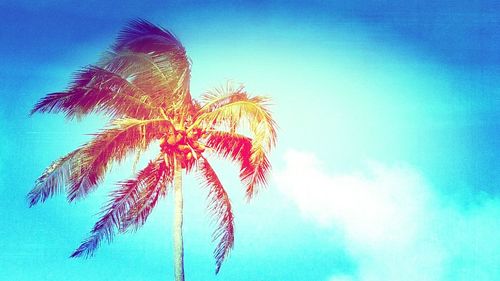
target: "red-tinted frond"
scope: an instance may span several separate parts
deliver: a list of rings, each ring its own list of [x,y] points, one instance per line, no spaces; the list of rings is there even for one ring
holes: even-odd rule
[[[179,55],[180,57],[184,57],[183,60],[187,60],[185,50],[182,45],[172,33],[147,21],[140,19],[133,20],[120,32],[112,49],[117,52],[128,50],[143,53],[153,53]]]
[[[102,212],[102,216],[94,226],[89,237],[72,253],[71,257],[91,257],[104,239],[111,243],[117,229],[121,228],[124,219],[128,211],[137,204],[143,190],[158,189],[158,183],[162,181],[165,177],[165,164],[159,160],[154,161],[156,162],[151,162],[142,170],[137,174],[136,178],[125,181],[118,184],[119,188],[111,193],[111,199]]]
[[[173,155],[167,156],[165,154],[166,159],[160,163],[162,171],[164,171],[162,177],[151,179],[139,193],[136,200],[131,205],[126,214],[124,214],[122,222],[120,226],[120,231],[124,232],[132,227],[134,231],[141,227],[146,221],[151,212],[156,205],[159,198],[165,196],[167,192],[167,186],[172,183],[174,174],[173,161]]]
[[[159,119],[149,120],[121,119],[113,122],[111,127],[97,134],[93,140],[81,148],[82,152],[77,164],[77,168],[72,174],[70,180],[70,185],[68,191],[68,199],[71,201],[82,197],[95,188],[97,184],[101,181],[104,175],[113,161],[121,161],[132,151],[142,151],[146,149],[150,142],[161,137],[171,125],[168,121]]]
[[[38,102],[31,112],[65,112],[68,118],[79,117],[94,112],[103,112],[113,117],[152,118],[159,115],[158,107],[162,107],[167,111],[174,107],[179,107],[179,104],[192,102],[189,91],[190,69],[190,63],[183,46],[171,33],[148,22],[140,20],[132,22],[121,32],[111,50],[100,61],[97,66],[91,66],[78,73],[67,92],[49,94]]]
[[[189,90],[188,92],[190,71],[190,63],[183,46],[175,37],[172,33],[162,28],[156,26],[144,20],[134,20],[121,32],[112,48],[114,52],[118,53],[129,52],[147,54],[153,63],[157,65],[164,75],[167,81],[172,81],[175,77],[175,83],[179,83],[179,88],[181,88],[182,95],[190,101]]]
[[[207,142],[207,146],[211,148],[221,156],[237,162],[241,164],[240,173],[240,178],[246,188],[246,195],[249,200],[257,191],[256,186],[265,186],[268,173],[270,169],[270,164],[265,154],[265,153],[255,156],[254,154],[262,150],[254,150],[252,146],[252,139],[239,134],[220,131],[208,131],[209,136]]]
[[[55,161],[51,164],[35,182],[35,187],[28,193],[27,197],[30,207],[31,207],[39,202],[44,202],[45,200],[62,191],[64,187],[68,182],[71,175],[71,171],[75,163],[79,157],[80,149],[77,149]]]
[[[67,118],[80,117],[94,112],[96,113],[100,112],[113,117],[149,118],[159,116],[158,110],[147,102],[147,93],[123,77],[115,73],[99,67],[90,66],[77,73],[72,84],[67,92],[50,94],[45,97],[36,104],[31,113],[40,112],[62,112],[66,113]]]
[[[111,51],[106,53],[99,63],[100,66],[125,78],[146,93],[148,102],[158,107],[162,107],[168,111],[174,103],[181,102],[184,98],[191,99],[189,95],[189,68],[180,68],[175,65],[169,57],[161,54],[151,53],[142,53],[126,51],[116,52]]]
[[[265,154],[263,154],[253,160],[250,158],[250,162],[254,170],[248,169],[239,174],[241,178],[246,187],[246,193],[247,199],[251,199],[258,191],[257,186],[265,186],[267,183],[267,177],[271,168],[270,162]]]
[[[245,159],[250,159],[251,149],[252,147],[251,138],[239,134],[220,131],[207,131],[208,137],[206,145],[211,148],[215,150],[218,154],[225,158],[236,161],[241,162]]]
[[[37,112],[42,113],[52,112],[55,113],[61,112],[72,96],[69,92],[61,92],[59,93],[55,93],[47,94],[45,97],[38,101],[30,112],[31,115]]]
[[[198,161],[198,171],[203,185],[209,189],[208,199],[209,203],[208,208],[210,212],[215,218],[217,223],[217,227],[213,234],[213,241],[218,240],[218,243],[214,251],[214,255],[216,262],[216,273],[218,273],[223,262],[234,244],[234,227],[233,222],[234,218],[231,208],[231,204],[228,196],[215,172],[205,157],[201,157]]]

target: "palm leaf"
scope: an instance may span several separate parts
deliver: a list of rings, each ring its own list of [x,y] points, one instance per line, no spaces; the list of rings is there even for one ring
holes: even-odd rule
[[[234,131],[246,123],[252,134],[253,140],[253,148],[256,150],[264,149],[268,151],[275,145],[276,139],[276,124],[267,108],[268,98],[259,96],[249,97],[241,87],[236,91],[205,94],[203,98],[205,105],[201,108],[193,127],[198,126],[206,130],[217,128],[228,128]],[[232,91],[230,87],[227,91]]]
[[[149,118],[159,116],[158,110],[147,102],[147,93],[123,77],[115,73],[99,67],[93,66],[89,66],[76,74],[73,84],[67,92],[49,94],[38,102],[32,110],[31,114],[38,112],[65,112],[67,118],[71,118],[75,117],[79,118],[90,113],[96,113],[101,112],[113,117]]]
[[[159,198],[165,196],[167,192],[167,185],[172,183],[174,174],[173,163],[173,154],[165,157],[165,160],[160,163],[162,171],[164,171],[162,177],[155,178],[151,178],[148,184],[145,185],[138,194],[137,198],[124,215],[120,227],[120,231],[124,232],[132,227],[134,231],[141,227],[146,221],[151,212],[156,205]]]
[[[112,122],[111,127],[98,133],[92,141],[82,147],[82,153],[77,165],[72,173],[68,190],[68,200],[72,200],[84,197],[89,192],[95,188],[101,181],[104,175],[109,168],[112,162],[118,162],[122,160],[132,151],[144,151],[153,140],[158,139],[165,133],[168,127],[172,126],[169,121],[162,119],[141,120],[126,118],[128,119],[119,119]]]
[[[130,52],[150,55],[151,60],[165,76],[165,80],[170,81],[174,81],[178,86],[173,94],[181,94],[185,101],[191,100],[189,92],[190,64],[189,59],[186,54],[185,49],[173,34],[167,30],[156,26],[149,22],[144,20],[134,20],[125,28],[121,32],[112,48],[115,53]]]
[[[225,190],[215,172],[205,157],[201,157],[197,163],[198,172],[204,186],[209,189],[209,194],[208,196],[209,204],[208,208],[210,213],[215,217],[217,223],[217,227],[212,236],[214,241],[219,239],[219,241],[214,251],[214,255],[216,262],[216,275],[219,271],[222,263],[229,253],[234,244],[234,227],[233,223],[234,219],[229,198]]]
[[[61,192],[71,176],[71,171],[73,166],[81,153],[81,149],[76,149],[65,156],[60,158],[52,163],[35,182],[35,187],[28,193],[27,197],[30,207],[31,207],[39,202],[43,202],[54,195]]]
[[[152,189],[157,188],[158,183],[162,181],[165,177],[165,166],[162,161],[157,161],[151,162],[137,174],[136,178],[127,180],[118,184],[119,188],[111,193],[111,199],[101,213],[101,217],[94,226],[89,237],[72,253],[71,257],[88,257],[92,256],[101,243],[104,238],[109,244],[115,235],[115,230],[121,228],[123,220],[130,208],[136,205],[142,190],[147,189]]]
[[[252,157],[254,152],[252,146],[252,139],[239,134],[221,131],[208,131],[207,147],[211,148],[221,156],[236,162],[240,163],[240,178],[246,187],[246,195],[248,199],[252,198],[257,192],[256,186],[265,186],[267,175],[271,167],[265,153],[262,154],[257,157]]]
[[[226,85],[219,87],[207,92],[201,97],[201,101],[204,103],[203,108],[201,111],[205,112],[209,112],[215,109],[232,102],[243,99],[248,97],[242,85],[236,87],[232,82],[228,81]]]
[[[175,103],[190,102],[191,98],[189,92],[190,64],[183,47],[180,43],[170,32],[157,27],[146,21],[135,20],[121,32],[111,50],[101,60],[97,66],[90,66],[78,73],[68,91],[49,94],[38,102],[31,111],[32,114],[36,112],[65,112],[68,118],[80,117],[93,112],[102,112],[113,117],[152,118],[159,115],[152,115],[153,107],[164,107],[168,111]]]
[[[110,51],[102,58],[98,65],[123,77],[147,93],[147,96],[150,103],[158,107],[163,107],[169,109],[173,103],[181,101],[188,92],[189,76],[189,68],[185,69],[180,69],[175,66],[169,57],[161,54],[151,53],[138,53],[125,50],[118,52]]]
[[[242,88],[235,90],[228,88],[217,93],[212,93],[204,96],[205,105],[201,108],[198,116],[192,127],[198,126],[205,130],[223,129],[229,129],[231,133],[237,132],[240,127],[246,123],[248,129],[252,136],[250,158],[249,163],[254,166],[254,171],[250,173],[246,173],[243,178],[247,188],[247,198],[250,199],[256,192],[255,186],[258,184],[263,185],[266,183],[266,174],[270,168],[270,164],[267,158],[266,153],[276,144],[276,124],[267,108],[268,99],[260,96],[250,97],[244,92]]]
[[[131,21],[119,34],[112,48],[115,51],[129,50],[134,52],[143,53],[155,53],[168,54],[171,56],[178,57],[177,63],[188,65],[185,49],[182,45],[172,33],[165,29],[157,26],[145,20],[139,19]]]

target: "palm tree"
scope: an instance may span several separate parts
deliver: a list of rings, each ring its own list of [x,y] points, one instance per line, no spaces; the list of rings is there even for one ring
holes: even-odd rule
[[[203,95],[200,102],[190,96],[190,62],[181,43],[168,31],[143,20],[135,20],[123,29],[110,49],[97,64],[86,67],[76,74],[67,91],[48,94],[35,105],[31,113],[42,112],[62,112],[70,119],[79,119],[91,113],[99,113],[108,116],[111,122],[87,143],[52,163],[37,180],[34,189],[27,195],[30,207],[65,190],[69,201],[83,198],[100,184],[111,166],[126,159],[132,152],[136,152],[135,165],[142,154],[151,146],[159,145],[160,153],[132,178],[118,183],[117,189],[111,192],[109,202],[102,210],[102,215],[93,228],[89,237],[72,253],[71,257],[91,257],[103,240],[110,242],[116,233],[137,229],[143,225],[159,199],[167,195],[169,188],[173,188],[174,204],[173,220],[174,266],[175,280],[184,280],[182,227],[183,215],[182,174],[194,172],[200,177],[202,186],[208,189],[209,203],[208,209],[216,219],[217,227],[213,234],[214,241],[218,242],[214,251],[216,275],[234,243],[233,213],[228,195],[207,158],[210,154],[230,160],[240,165],[240,178],[246,189],[247,200],[255,196],[259,186],[265,186],[270,166],[267,155],[276,142],[276,125],[267,107],[269,98],[248,95],[242,87],[235,87],[230,84]]]

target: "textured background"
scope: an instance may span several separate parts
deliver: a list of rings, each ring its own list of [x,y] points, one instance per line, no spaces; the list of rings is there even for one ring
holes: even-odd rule
[[[43,169],[57,158],[89,139],[88,134],[104,126],[106,120],[94,116],[79,122],[68,122],[60,115],[27,116],[32,105],[46,93],[64,90],[73,72],[96,61],[128,20],[140,17],[170,29],[180,38],[192,60],[192,96],[231,80],[245,83],[250,93],[269,95],[274,99],[273,111],[280,127],[278,148],[272,154],[273,175],[268,188],[247,205],[235,168],[222,162],[216,166],[234,204],[236,219],[235,249],[215,277],[209,218],[205,212],[205,194],[191,178],[186,181],[185,258],[187,280],[324,280],[328,281],[417,280],[500,280],[500,222],[499,83],[500,65],[500,8],[495,1],[409,1],[397,4],[386,1],[235,2],[231,4],[207,1],[203,4],[185,1],[18,1],[0,1],[0,176],[0,280],[170,280],[172,275],[171,226],[171,198],[161,202],[144,227],[135,234],[118,236],[112,245],[103,245],[92,260],[75,260],[67,258],[91,228],[115,181],[131,176],[130,164],[115,168],[100,189],[85,200],[68,206],[63,195],[29,210],[24,198]]]

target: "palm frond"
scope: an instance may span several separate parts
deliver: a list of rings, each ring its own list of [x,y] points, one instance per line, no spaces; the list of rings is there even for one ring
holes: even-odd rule
[[[240,88],[233,92],[222,92],[207,94],[202,97],[206,104],[201,108],[193,127],[198,126],[206,130],[223,127],[231,129],[231,131],[235,131],[246,122],[253,136],[253,145],[254,149],[262,149],[269,150],[276,144],[276,124],[272,117],[270,112],[267,107],[269,99],[261,96],[250,97]]]
[[[271,168],[270,163],[265,153],[261,153],[257,157],[255,153],[250,156],[255,156],[250,158],[255,158],[250,160],[252,167],[253,165],[253,170],[249,169],[239,174],[243,182],[246,186],[246,196],[249,201],[258,191],[257,186],[265,186],[267,183],[267,176]]]
[[[247,98],[247,94],[244,89],[243,85],[235,86],[232,82],[228,81],[225,86],[218,87],[206,92],[201,98],[202,104],[203,102],[203,107],[201,111],[205,112],[209,112],[226,104],[242,99]]]
[[[50,94],[40,100],[32,109],[31,114],[38,112],[54,112],[52,113],[64,112],[69,119],[76,117],[80,118],[85,115],[92,113],[103,113],[113,117],[149,118],[159,116],[157,109],[147,102],[147,93],[123,77],[115,73],[100,67],[90,66],[83,69],[75,75],[74,81],[67,92]]]
[[[94,226],[89,237],[74,251],[70,257],[88,257],[92,256],[101,243],[103,239],[110,243],[113,238],[117,229],[121,228],[124,218],[129,210],[136,205],[143,189],[155,189],[160,181],[165,177],[165,166],[162,161],[157,160],[150,163],[137,174],[136,178],[127,180],[119,183],[119,188],[111,193],[111,199],[101,213],[101,217]]]
[[[240,134],[221,131],[208,131],[207,147],[211,148],[222,157],[227,158],[233,161],[240,163],[240,178],[246,188],[246,195],[248,199],[252,198],[257,192],[256,186],[265,186],[267,176],[271,167],[265,152],[262,149],[263,154],[255,155],[255,151],[253,150],[252,139]]]
[[[189,103],[191,99],[189,91],[190,69],[190,64],[184,48],[178,40],[169,32],[146,21],[138,20],[131,22],[120,34],[112,48],[100,61],[97,66],[90,66],[77,73],[68,91],[49,94],[38,102],[31,111],[31,114],[38,112],[65,112],[68,118],[79,117],[95,112],[103,112],[114,117],[153,118],[152,111],[155,107],[162,107],[168,110],[175,104]]]
[[[173,103],[181,101],[188,92],[189,78],[189,68],[183,69],[177,68],[169,57],[161,54],[149,53],[139,53],[126,50],[120,52],[108,51],[98,64],[98,65],[120,75],[147,93],[147,96],[150,103],[158,107],[162,107],[169,109]]]
[[[33,108],[30,112],[30,116],[37,112],[42,113],[46,113],[50,112],[57,113],[63,111],[65,107],[69,104],[69,100],[75,97],[71,93],[67,92],[59,92],[55,93],[48,94],[37,102]]]
[[[209,203],[208,207],[209,211],[215,218],[217,224],[217,228],[213,233],[213,241],[218,240],[218,243],[214,251],[214,255],[216,262],[216,274],[218,273],[223,261],[228,255],[234,244],[234,227],[233,223],[234,219],[229,198],[222,184],[207,159],[202,156],[197,162],[199,175],[204,186],[209,189],[208,199]]]
[[[35,187],[28,193],[27,198],[30,208],[39,202],[43,202],[54,195],[62,191],[69,180],[72,168],[82,149],[77,149],[60,158],[52,163],[35,182]]]
[[[82,147],[82,151],[81,156],[70,178],[70,185],[68,189],[68,200],[72,200],[84,197],[89,192],[95,188],[109,168],[112,162],[118,162],[122,160],[132,151],[144,151],[152,141],[161,137],[172,124],[166,120],[162,119],[140,120],[127,118],[113,121],[110,127],[98,133],[92,141]]]
[[[137,19],[129,22],[129,23],[119,34],[112,48],[114,50],[118,52],[124,50],[128,50],[141,53],[155,53],[168,54],[172,56],[176,55],[180,57],[178,61],[180,64],[183,59],[185,63],[187,63],[187,59],[184,47],[182,45],[172,33],[165,29],[157,26],[145,20]]]
[[[155,206],[159,198],[166,196],[167,190],[167,186],[172,183],[174,175],[173,162],[173,155],[165,155],[165,160],[160,163],[163,173],[161,177],[151,178],[147,184],[140,191],[136,199],[124,215],[120,227],[120,231],[124,232],[131,228],[135,231],[145,223],[148,217]]]
[[[249,163],[244,163],[247,165],[252,165],[254,169],[252,172],[244,173],[242,177],[247,187],[247,198],[250,199],[256,192],[255,185],[265,185],[266,181],[266,175],[270,167],[266,154],[276,144],[276,124],[267,108],[268,98],[259,96],[249,97],[242,88],[235,89],[227,88],[227,93],[223,90],[217,93],[204,96],[205,105],[201,108],[198,116],[192,127],[198,126],[204,130],[220,130],[229,129],[231,133],[235,133],[241,126],[246,124],[252,136],[251,141],[251,150]]]
[[[147,21],[138,19],[130,22],[128,26],[122,30],[112,48],[115,53],[128,52],[147,54],[151,59],[151,61],[155,63],[164,75],[167,81],[175,81],[177,88],[172,94],[181,94],[183,99],[190,100],[191,98],[189,92],[190,64],[189,59],[186,54],[185,49],[179,41],[172,33],[165,29],[158,27]]]

